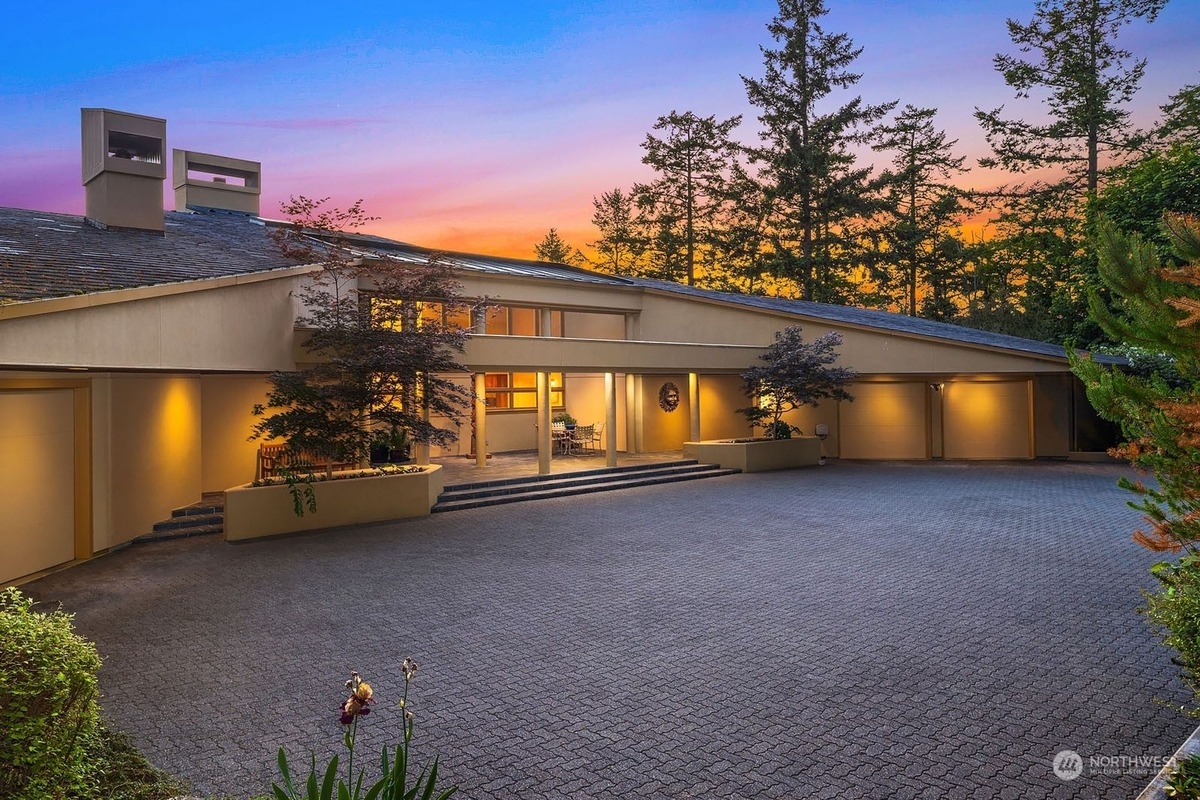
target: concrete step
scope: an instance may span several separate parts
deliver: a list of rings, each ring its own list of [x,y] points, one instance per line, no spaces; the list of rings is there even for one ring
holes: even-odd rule
[[[679,462],[669,465],[662,464],[592,471],[490,482],[491,488],[481,487],[478,483],[448,487],[431,511],[437,513],[544,499],[618,490],[637,487],[725,476],[740,472],[735,469],[724,469],[711,465],[701,465],[694,462]]]
[[[218,534],[223,533],[224,513],[224,495],[206,495],[201,501],[184,507],[173,509],[170,518],[154,523],[150,533],[134,538],[134,542],[159,541],[201,535]]]

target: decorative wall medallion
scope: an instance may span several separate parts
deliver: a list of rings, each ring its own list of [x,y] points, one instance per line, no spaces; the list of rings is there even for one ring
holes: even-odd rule
[[[672,382],[666,382],[661,386],[658,397],[660,408],[666,412],[672,412],[678,408],[680,400],[680,389]]]

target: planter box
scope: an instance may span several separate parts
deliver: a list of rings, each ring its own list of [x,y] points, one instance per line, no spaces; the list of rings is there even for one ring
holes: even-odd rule
[[[363,477],[314,482],[317,510],[300,517],[295,515],[291,493],[286,485],[244,486],[228,489],[225,494],[225,539],[231,541],[318,529],[428,515],[443,487],[443,476],[439,465],[431,465],[417,473]]]
[[[735,468],[748,473],[818,465],[821,457],[821,440],[814,436],[802,436],[789,439],[748,441],[717,441],[685,442],[683,446],[684,455],[705,464],[717,464],[723,468]]]

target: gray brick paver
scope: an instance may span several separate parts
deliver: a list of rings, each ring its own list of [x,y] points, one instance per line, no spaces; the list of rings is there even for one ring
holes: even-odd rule
[[[337,752],[339,729],[334,716],[345,674],[356,668],[374,682],[381,703],[361,728],[367,753],[398,738],[399,661],[409,653],[422,663],[413,705],[418,717],[416,756],[423,764],[436,751],[465,798],[556,797],[1130,797],[1146,782],[1142,777],[1087,775],[1068,784],[1052,776],[1050,760],[1055,752],[1168,754],[1193,723],[1170,709],[1185,697],[1166,655],[1134,611],[1154,557],[1128,540],[1138,518],[1115,483],[1120,467],[1079,464],[839,464],[822,469],[754,475],[525,504],[232,546],[213,539],[187,539],[137,546],[28,585],[38,599],[62,601],[107,660],[101,675],[106,713],[158,762],[213,794],[267,787],[279,744],[300,761]]]

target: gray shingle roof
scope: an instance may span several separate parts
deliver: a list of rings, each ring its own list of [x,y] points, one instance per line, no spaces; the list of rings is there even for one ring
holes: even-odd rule
[[[260,220],[239,214],[166,212],[164,234],[124,229],[100,230],[79,216],[0,207],[0,302],[26,301],[257,272],[295,265],[280,254]]]

